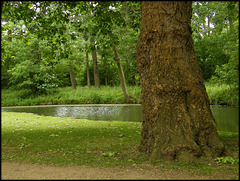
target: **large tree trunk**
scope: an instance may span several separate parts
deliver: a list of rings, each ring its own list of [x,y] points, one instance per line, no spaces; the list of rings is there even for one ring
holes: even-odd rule
[[[185,161],[191,161],[202,155],[213,157],[222,155],[225,149],[223,144],[218,135],[216,128],[216,123],[211,112],[208,96],[205,87],[202,72],[198,64],[193,45],[191,34],[191,28],[192,2],[187,2],[170,1],[172,2],[160,1],[150,2],[149,0],[141,2],[142,11],[141,30],[137,46],[137,60],[142,86],[141,101],[143,114],[142,131],[139,149],[143,152],[148,153],[152,159],[175,159]]]
[[[117,64],[118,69],[119,73],[121,86],[124,96],[125,102],[127,103],[131,103],[132,101],[132,99],[131,99],[127,90],[125,78],[123,70],[121,65],[120,60],[118,56],[118,53],[116,47],[112,41],[111,44],[112,42],[112,46],[114,53],[115,56],[114,59]]]
[[[91,40],[92,46],[94,46],[94,50],[92,52],[93,65],[94,73],[94,83],[96,87],[100,87],[100,80],[98,68],[97,55],[95,48],[95,45],[94,40],[92,37]]]

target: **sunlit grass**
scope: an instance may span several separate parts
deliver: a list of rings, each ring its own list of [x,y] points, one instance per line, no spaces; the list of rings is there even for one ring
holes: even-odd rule
[[[188,164],[174,161],[154,160],[148,160],[147,155],[139,152],[138,147],[141,136],[141,122],[100,121],[94,121],[83,119],[76,119],[35,115],[30,113],[24,113],[2,112],[2,117],[1,121],[2,127],[1,133],[2,139],[2,161],[15,161],[37,163],[41,164],[62,165],[77,165],[100,166],[108,167],[109,166],[121,166],[138,165],[143,168],[147,167],[143,163],[154,165],[162,169],[170,170],[174,169],[187,171],[193,174],[209,174],[220,170],[225,173],[230,171],[237,175],[239,168],[238,164],[227,164],[223,163],[219,164],[212,160],[204,160],[200,159],[194,162]],[[218,132],[221,138],[229,151],[227,156],[235,161],[239,159],[238,133],[226,132]]]
[[[146,159],[145,155],[137,152],[137,147],[140,140],[141,123],[137,122],[120,122],[114,121],[110,122],[102,121],[93,121],[82,119],[77,119],[40,116],[27,113],[22,113],[2,112],[2,160],[28,161],[29,162],[48,163],[58,165],[72,164],[75,165],[102,165],[106,166],[119,165],[127,165],[136,163],[140,163]]]

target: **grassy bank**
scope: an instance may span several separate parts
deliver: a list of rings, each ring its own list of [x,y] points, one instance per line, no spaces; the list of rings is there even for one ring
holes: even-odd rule
[[[221,85],[206,83],[206,90],[208,94],[210,101],[211,104],[220,105],[232,105],[237,106],[239,103],[239,93],[238,88],[234,87],[235,86],[230,86],[226,84],[221,84]]]
[[[26,113],[20,113],[2,112],[2,129],[1,133],[2,139],[2,161],[15,161],[57,165],[77,165],[100,166],[108,167],[111,166],[119,166],[140,165],[144,166],[145,163],[158,166],[162,169],[175,169],[187,171],[193,174],[206,174],[213,173],[220,170],[224,173],[233,173],[233,178],[237,180],[239,167],[238,164],[239,155],[238,150],[238,133],[223,132],[219,132],[220,136],[229,151],[227,156],[213,160],[208,160],[200,159],[192,163],[186,164],[179,162],[166,162],[162,160],[153,161],[149,161],[146,155],[138,152],[138,146],[141,135],[141,122],[122,122],[114,121],[110,122],[104,121],[94,121],[82,119],[77,119],[54,117],[42,116]]]
[[[113,103],[114,104],[118,104],[125,103],[124,98],[121,87],[107,87],[103,86],[100,88],[91,87],[89,90],[87,87],[78,87],[74,91],[71,87],[57,88],[53,90],[46,95],[28,95],[24,90],[20,91],[2,90],[2,106],[15,106],[34,105],[49,104],[47,105],[54,104],[109,104]],[[132,98],[136,103],[140,103],[140,97],[141,91],[140,87],[136,87],[132,86],[133,87],[128,87],[128,91]]]
[[[124,98],[121,87],[109,87],[103,86],[100,88],[91,87],[89,90],[87,87],[78,87],[74,91],[71,87],[59,88],[49,91],[47,95],[28,95],[28,92],[24,90],[19,91],[13,90],[2,90],[2,106],[18,106],[54,104],[109,104],[113,103],[116,104],[120,104],[125,103]],[[209,96],[210,102],[211,104],[226,105],[238,105],[239,101],[239,97],[238,93],[235,89],[231,88],[227,85],[214,85],[206,83],[206,89]],[[136,103],[140,103],[141,87],[129,86],[128,91],[130,95],[135,102]]]

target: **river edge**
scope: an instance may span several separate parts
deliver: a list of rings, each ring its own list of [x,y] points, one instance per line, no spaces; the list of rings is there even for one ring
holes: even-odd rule
[[[140,104],[118,104],[112,103],[114,104],[53,104],[49,105],[49,104],[40,105],[24,106],[1,106],[1,108],[16,108],[20,107],[18,108],[34,107],[65,107],[63,106],[68,107],[74,107],[76,106],[83,107],[94,106],[92,107],[104,106],[108,107],[109,106],[143,106]],[[209,106],[214,107],[230,107],[237,108],[240,106],[238,105],[220,105],[212,104]]]
[[[83,107],[94,106],[92,107],[104,106],[108,107],[109,106],[141,106],[141,104],[59,104],[53,105],[55,104],[50,105],[46,104],[47,105],[41,105],[25,106],[5,106],[0,108],[16,108],[20,107],[18,108],[34,107],[65,107],[63,106],[68,107],[74,107],[76,106]]]

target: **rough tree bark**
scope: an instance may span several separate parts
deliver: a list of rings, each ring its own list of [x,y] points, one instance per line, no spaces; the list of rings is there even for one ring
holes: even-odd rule
[[[183,2],[173,1],[169,2],[163,1],[143,1],[141,4],[142,11],[141,30],[137,46],[137,60],[141,81],[142,89],[141,98],[143,117],[141,138],[139,150],[146,153],[153,159],[175,159],[183,161],[192,161],[202,155],[209,157],[221,156],[224,152],[224,146],[218,135],[216,128],[216,123],[210,109],[209,99],[205,88],[203,76],[201,69],[198,64],[193,46],[191,26],[192,6],[192,2],[187,1]]]

